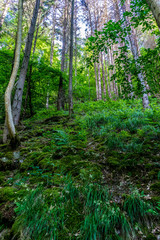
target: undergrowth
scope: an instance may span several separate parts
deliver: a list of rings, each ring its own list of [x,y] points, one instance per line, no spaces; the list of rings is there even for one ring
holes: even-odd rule
[[[99,103],[88,103],[87,113],[80,120],[76,119],[83,129],[87,129],[92,133],[93,137],[99,137],[106,142],[104,143],[109,150],[116,150],[121,152],[134,153],[139,153],[143,150],[143,146],[149,142],[154,141],[158,141],[160,138],[160,109],[156,105],[152,104],[152,108],[144,111],[139,107],[139,102],[137,99],[137,104],[135,108],[135,102],[130,104],[127,102],[123,101],[107,103],[103,102]],[[83,105],[83,112],[85,108]]]
[[[61,194],[57,198],[53,194],[48,203],[47,196],[45,193],[45,189],[40,186],[33,190],[30,190],[25,198],[16,202],[17,207],[16,209],[17,217],[14,225],[18,228],[21,233],[21,239],[27,239],[27,237],[34,240],[47,239],[62,239],[62,234],[64,235],[63,239],[99,240],[106,239],[130,239],[137,234],[137,223],[141,226],[148,223],[150,217],[157,214],[151,204],[145,202],[142,195],[137,190],[125,197],[123,205],[118,205],[112,201],[112,197],[107,188],[97,184],[96,183],[83,186],[80,186],[73,182],[71,178],[66,178]]]

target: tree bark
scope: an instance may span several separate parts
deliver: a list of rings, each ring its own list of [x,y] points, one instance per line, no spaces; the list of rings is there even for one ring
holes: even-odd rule
[[[109,82],[108,75],[107,62],[106,57],[105,60],[105,73],[107,84],[107,89],[109,98],[111,98],[110,84]]]
[[[55,35],[55,31],[56,17],[56,0],[54,3],[52,17],[52,27],[51,40],[51,44],[50,59],[50,64],[52,67],[53,61],[54,47],[54,41]]]
[[[23,5],[22,0],[19,0],[18,9],[18,18],[17,35],[16,48],[15,55],[14,64],[12,72],[9,83],[6,90],[5,95],[5,127],[3,137],[4,144],[7,140],[7,129],[8,129],[12,144],[16,145],[18,142],[18,137],[17,137],[15,128],[13,118],[11,107],[11,95],[16,78],[19,66],[20,60],[21,41],[22,35],[22,21]]]
[[[75,30],[75,32],[74,30],[75,34],[75,83],[77,83],[77,8],[78,8],[76,3],[75,14],[75,22],[74,20],[75,24],[75,28],[74,26]]]
[[[103,86],[104,102],[105,100],[106,102],[106,88],[105,75],[104,65],[103,58],[103,53],[101,53],[101,60],[102,72]]]
[[[12,108],[14,124],[17,125],[18,125],[20,117],[22,101],[23,90],[24,88],[24,84],[27,72],[29,60],[30,58],[32,43],[34,34],[36,23],[37,18],[40,4],[40,0],[36,0],[36,4],[33,12],[33,16],[31,22],[30,28],[28,34],[27,40],[25,48],[25,51],[21,68],[20,73],[19,79],[18,81],[16,90],[13,102]]]
[[[160,1],[158,0],[146,0],[146,1],[150,8],[153,14],[159,28],[160,28]]]
[[[72,84],[73,66],[73,29],[74,13],[74,0],[72,0],[71,16],[71,23],[70,38],[70,53],[69,62],[70,60],[69,65],[69,117],[71,117],[73,110],[73,98],[72,91],[73,93]]]
[[[68,7],[68,0],[65,0],[64,18],[63,23],[63,35],[62,50],[61,67],[61,71],[64,72],[65,62],[66,45],[66,39],[67,23],[67,15],[68,9],[67,11]],[[63,84],[63,76],[60,76],[59,85],[58,93],[57,104],[57,110],[65,109],[64,108],[64,102],[65,96]]]
[[[7,0],[5,3],[4,10],[3,8],[2,14],[0,18],[0,34],[1,32],[4,21],[5,17],[6,17],[10,2],[10,0]]]
[[[138,47],[136,36],[134,32],[132,26],[131,28],[131,33],[129,34],[128,35],[129,40],[131,48],[131,50],[133,57],[135,61],[136,68],[137,68],[139,72],[138,74],[138,78],[143,88],[143,107],[146,108],[144,109],[149,108],[149,101],[148,96],[146,90],[145,82],[144,77],[142,72],[141,67],[138,61],[139,56]],[[130,25],[130,23],[128,17],[126,17],[126,22],[125,20],[126,27]],[[126,7],[124,3],[123,5],[122,8],[123,14],[126,10]]]
[[[95,76],[96,86],[96,99],[98,102],[99,98],[99,92],[98,83],[97,70],[97,65],[95,62],[94,65]]]
[[[98,82],[99,96],[99,100],[102,100],[102,93],[101,80],[100,67],[100,63],[98,63]]]

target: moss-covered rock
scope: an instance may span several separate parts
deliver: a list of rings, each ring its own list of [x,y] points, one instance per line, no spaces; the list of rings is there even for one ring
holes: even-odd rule
[[[23,171],[28,169],[32,166],[37,165],[41,160],[45,160],[45,158],[47,163],[50,156],[50,154],[47,154],[43,152],[39,152],[35,151],[36,152],[30,152],[25,159],[23,163],[21,163],[20,169]]]
[[[0,202],[14,201],[13,200],[15,199],[15,195],[16,189],[12,187],[2,187],[4,188],[0,188]]]

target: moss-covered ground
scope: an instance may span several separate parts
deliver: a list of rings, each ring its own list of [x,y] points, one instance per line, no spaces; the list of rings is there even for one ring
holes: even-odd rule
[[[8,145],[0,144],[0,239],[29,239],[33,240],[44,239],[80,239],[84,240],[115,239],[160,239],[159,217],[160,203],[160,104],[152,99],[151,109],[143,110],[140,101],[94,102],[76,103],[73,116],[70,120],[66,111],[58,112],[53,109],[40,111],[33,117],[22,122],[17,129],[21,142],[21,146],[13,151]],[[1,133],[4,126],[1,126]]]

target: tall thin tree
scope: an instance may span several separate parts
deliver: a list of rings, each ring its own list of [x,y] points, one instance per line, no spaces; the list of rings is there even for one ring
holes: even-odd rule
[[[35,9],[34,7],[33,16],[31,22],[30,28],[28,33],[27,40],[25,48],[25,51],[21,68],[20,73],[19,80],[18,80],[15,94],[12,107],[13,116],[14,124],[17,125],[18,125],[20,117],[21,110],[22,100],[24,85],[28,67],[31,51],[32,43],[35,29],[38,13],[40,5],[40,0],[36,0]]]
[[[5,93],[5,127],[3,135],[3,142],[5,143],[7,140],[8,130],[11,140],[12,144],[16,145],[18,142],[18,138],[16,134],[16,130],[14,125],[11,107],[11,96],[14,85],[16,79],[20,61],[21,40],[22,38],[22,22],[23,4],[23,0],[19,0],[18,7],[18,19],[17,32],[16,47],[15,54],[14,63],[11,75],[10,80]]]
[[[74,13],[74,0],[72,0],[71,15],[71,22],[70,37],[70,50],[69,65],[69,114],[70,118],[73,110],[73,101],[72,90],[73,92],[72,87],[72,83],[73,67],[73,29]]]

